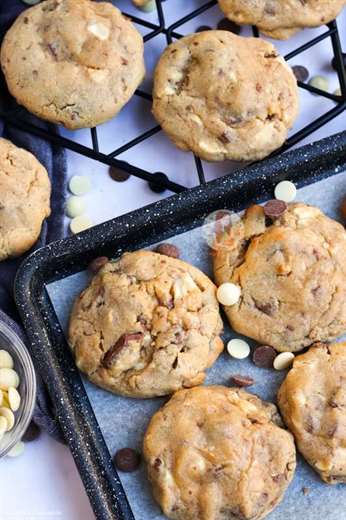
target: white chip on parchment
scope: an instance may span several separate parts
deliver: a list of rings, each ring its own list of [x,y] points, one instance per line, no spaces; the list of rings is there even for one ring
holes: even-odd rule
[[[220,304],[228,306],[236,304],[239,300],[241,293],[241,289],[238,285],[228,282],[221,284],[217,290],[217,298]]]
[[[6,418],[2,416],[0,416],[0,440],[2,439],[7,429],[7,425],[8,425]]]
[[[76,196],[73,196],[69,197],[66,203],[65,212],[66,210],[66,215],[71,218],[74,218],[83,214],[84,213],[86,208],[84,199],[80,197]]]
[[[248,344],[248,343],[241,339],[236,338],[231,340],[227,343],[227,350],[230,355],[231,356],[237,359],[244,359],[249,356],[250,352],[250,348]]]
[[[93,226],[93,223],[91,219],[86,215],[82,215],[76,217],[71,220],[70,225],[70,229],[73,234],[76,234],[88,229]]]
[[[15,417],[11,409],[5,407],[1,407],[0,410],[0,416],[4,417],[5,418],[7,422],[7,426],[6,431],[10,431],[13,427],[15,423]]]
[[[275,187],[274,194],[276,199],[281,200],[287,203],[289,203],[293,201],[296,197],[297,191],[296,186],[290,181],[285,180],[278,183],[279,184]]]
[[[17,388],[10,387],[8,391],[8,399],[11,410],[14,412],[18,410],[20,406],[21,398],[19,392],[15,389]]]
[[[284,370],[290,367],[293,361],[295,356],[292,352],[282,352],[274,359],[273,366],[275,370]]]
[[[17,388],[19,384],[19,377],[18,375],[13,369],[9,368],[0,368],[0,389],[3,390],[8,390],[8,388],[13,387]]]
[[[91,188],[91,182],[89,178],[85,176],[76,175],[71,178],[69,182],[69,188],[72,194],[78,196],[86,194]]]
[[[24,452],[25,446],[23,442],[21,441],[20,440],[7,454],[7,456],[12,457],[16,457],[20,456]]]
[[[5,350],[0,350],[0,368],[13,368],[14,364],[12,356]]]

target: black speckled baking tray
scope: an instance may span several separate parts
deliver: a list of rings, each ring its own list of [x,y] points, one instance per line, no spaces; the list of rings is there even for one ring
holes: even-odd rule
[[[114,468],[107,448],[80,377],[69,350],[59,322],[47,293],[47,284],[83,270],[93,258],[104,255],[114,258],[127,250],[135,250],[179,234],[200,225],[207,214],[221,208],[239,211],[254,202],[259,202],[272,197],[273,189],[280,180],[289,179],[300,187],[334,175],[346,169],[346,131],[326,139],[254,165],[238,172],[232,176],[227,176],[156,203],[92,228],[76,236],[55,242],[31,255],[22,265],[17,275],[15,286],[15,297],[29,340],[36,364],[47,386],[57,415],[89,496],[96,518],[104,520],[129,520],[134,518],[121,483]]]

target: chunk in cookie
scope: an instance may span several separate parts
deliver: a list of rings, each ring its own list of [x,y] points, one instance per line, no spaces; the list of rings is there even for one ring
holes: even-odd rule
[[[225,31],[210,30],[187,36],[169,45],[161,57],[155,71],[153,95],[153,113],[163,129],[179,148],[192,151],[201,158],[212,161],[219,161],[227,159],[240,160],[255,160],[263,158],[282,145],[286,139],[288,130],[293,124],[298,112],[298,93],[296,80],[290,68],[271,43],[257,38],[244,38]]]
[[[238,0],[218,0],[220,7],[228,18],[238,24],[243,24],[256,25],[260,31],[270,37],[278,39],[287,39],[302,28],[309,27],[317,27],[332,21],[339,13],[346,4],[346,0]]]
[[[86,0],[47,0],[23,12],[17,19],[6,35],[1,50],[1,65],[10,91],[19,103],[38,116],[72,129],[95,126],[113,117],[129,100],[144,76],[143,39],[131,22],[111,3]]]
[[[235,305],[225,307],[225,311],[233,329],[279,351],[287,351],[296,352],[318,341],[328,341],[346,333],[346,232],[343,226],[323,214],[318,208],[299,203],[289,205],[286,211],[273,220],[266,218],[264,209],[260,206],[253,206],[246,211],[242,219],[227,230],[218,239],[218,243],[213,255],[214,271],[216,283],[233,282],[241,287],[241,297]]]
[[[308,463],[317,471],[325,482],[332,484],[341,482],[346,484],[346,417],[345,413],[346,401],[346,343],[338,343],[333,345],[319,344],[312,347],[305,353],[296,357],[292,368],[286,377],[278,393],[278,404],[283,417],[288,427],[294,436],[299,450]]]
[[[296,463],[295,447],[292,435],[281,427],[282,423],[274,405],[262,401],[257,397],[244,391],[218,386],[208,386],[179,391],[152,418],[144,438],[144,455],[155,498],[168,518],[176,520],[229,520],[258,520],[263,518],[279,504],[294,474]]]
[[[222,322],[216,297],[216,287],[202,272],[181,260],[146,251],[124,254],[119,261],[106,264],[93,279],[90,285],[75,302],[71,316],[69,330],[69,341],[78,366],[94,383],[112,392],[134,397],[144,398],[169,394],[181,388],[202,384],[205,377],[205,370],[213,364],[223,349],[223,344],[219,336],[222,330]]]
[[[50,202],[51,186],[47,171],[39,161],[29,152],[16,146],[9,141],[1,138],[0,143],[0,261],[12,257],[20,256],[31,248],[39,237],[44,219],[50,215]]]

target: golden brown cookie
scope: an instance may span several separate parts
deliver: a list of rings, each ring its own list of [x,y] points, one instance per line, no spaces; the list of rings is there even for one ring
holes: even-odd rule
[[[292,127],[298,111],[298,93],[296,80],[290,68],[270,43],[257,38],[244,38],[225,31],[210,30],[185,37],[168,46],[159,61],[155,71],[153,97],[153,113],[163,129],[179,148],[192,151],[204,160],[217,161],[228,159],[239,160],[255,160],[263,158],[282,145],[287,137],[288,129]]]
[[[218,237],[219,242],[213,254],[214,272],[216,283],[233,282],[241,287],[241,299],[234,305],[224,308],[233,329],[279,351],[299,351],[317,341],[328,341],[346,333],[346,232],[342,225],[325,216],[318,208],[299,203],[289,205],[288,210],[272,222],[267,220],[262,206],[253,206],[246,211],[244,217]]]
[[[155,498],[168,518],[176,520],[260,520],[277,506],[294,475],[296,460],[294,441],[290,433],[284,430],[275,406],[262,401],[257,397],[244,391],[218,386],[208,386],[179,391],[152,418],[144,438],[144,455]]]
[[[278,394],[278,403],[285,422],[295,438],[299,450],[308,463],[317,471],[325,482],[332,484],[341,482],[346,484],[346,343],[339,343],[331,345],[318,344],[305,353],[295,358],[293,365],[282,385]]]
[[[50,197],[51,189],[47,171],[31,153],[14,145],[10,141],[0,138],[0,261],[10,257],[17,257],[30,249],[38,239],[44,219],[50,215]]]
[[[331,21],[336,17],[346,4],[346,0],[218,0],[220,7],[228,18],[240,25],[245,24],[256,25],[260,31],[270,37],[277,39],[287,39],[300,30],[306,27],[316,27],[327,23]]]
[[[94,383],[110,391],[129,396],[143,398],[169,394],[181,388],[201,384],[205,377],[205,370],[213,364],[223,349],[223,344],[219,336],[222,326],[214,284],[199,270],[181,260],[146,251],[123,254],[120,260],[106,265],[93,279],[89,287],[77,298],[71,316],[69,330],[69,341],[78,366]]]
[[[129,20],[124,17],[118,9],[107,2],[95,2],[88,0],[46,0],[24,12],[20,15],[5,36],[1,51],[1,64],[10,91],[19,103],[41,118],[57,123],[72,129],[95,126],[113,117],[129,100],[144,76],[143,41],[141,36]]]

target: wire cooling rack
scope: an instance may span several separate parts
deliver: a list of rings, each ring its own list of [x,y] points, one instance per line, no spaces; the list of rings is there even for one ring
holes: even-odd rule
[[[0,107],[0,116],[8,123],[32,134],[50,141],[55,144],[105,164],[127,172],[131,175],[149,182],[149,184],[154,191],[162,191],[166,189],[177,193],[188,189],[181,184],[176,183],[163,172],[151,172],[124,161],[117,159],[120,155],[160,132],[160,126],[156,125],[118,147],[114,150],[107,154],[100,151],[98,127],[91,128],[91,146],[86,146],[73,139],[56,133],[29,122],[23,117],[25,110],[17,105],[4,101]],[[318,129],[346,110],[346,75],[337,23],[333,20],[322,33],[299,46],[284,56],[287,62],[325,40],[330,39],[334,61],[334,65],[340,85],[341,95],[337,95],[321,90],[298,80],[299,87],[309,91],[314,94],[328,99],[335,103],[334,107],[311,121],[287,139],[283,146],[271,155],[277,155],[297,144]],[[144,37],[145,44],[159,35],[164,35],[167,44],[184,36],[180,31],[182,26],[210,10],[217,4],[217,0],[210,0],[192,11],[172,24],[166,22],[163,5],[166,0],[155,0],[157,12],[157,24],[146,19],[144,13],[142,17],[124,13],[129,18],[136,24],[147,31]],[[206,183],[204,168],[202,161],[194,155],[195,172],[201,185]],[[151,94],[139,88],[134,94],[150,103],[152,99]],[[259,36],[257,28],[252,26],[252,32],[255,37]]]

